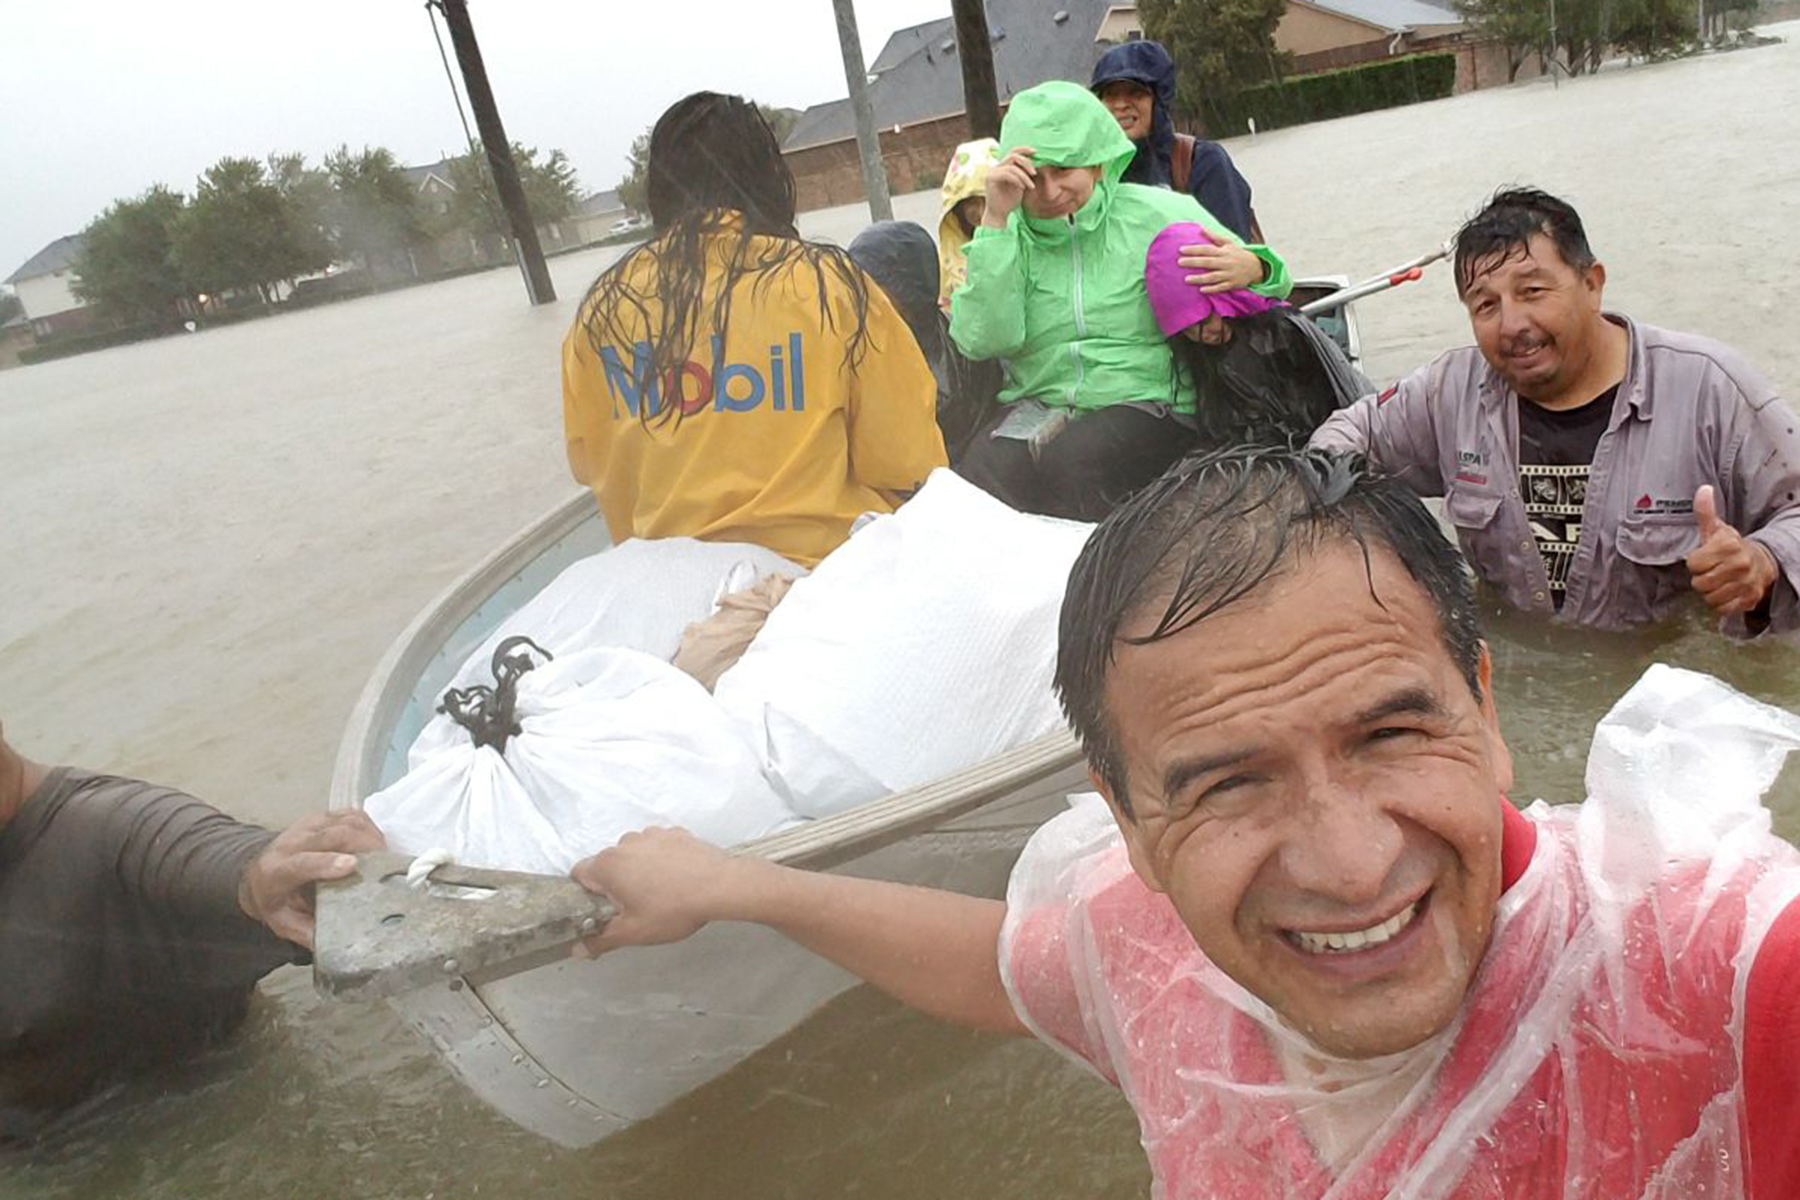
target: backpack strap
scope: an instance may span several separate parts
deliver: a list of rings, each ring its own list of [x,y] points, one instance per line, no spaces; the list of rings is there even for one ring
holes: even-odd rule
[[[1191,191],[1191,177],[1195,153],[1196,139],[1189,134],[1175,133],[1171,156],[1171,185],[1174,190],[1185,194]]]

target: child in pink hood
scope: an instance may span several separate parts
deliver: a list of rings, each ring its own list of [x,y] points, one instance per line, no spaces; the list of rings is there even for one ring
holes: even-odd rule
[[[1373,390],[1331,339],[1284,301],[1243,289],[1207,294],[1190,283],[1191,272],[1179,265],[1180,247],[1215,241],[1199,223],[1183,222],[1169,225],[1154,237],[1146,255],[1146,290],[1158,323],[1181,367],[1192,379],[1196,393],[1196,418],[1203,445],[1210,448],[1249,444],[1301,445],[1329,414]]]

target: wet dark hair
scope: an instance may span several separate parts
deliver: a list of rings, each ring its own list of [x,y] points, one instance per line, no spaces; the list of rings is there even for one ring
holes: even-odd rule
[[[1122,755],[1106,702],[1106,682],[1118,642],[1145,646],[1173,636],[1259,590],[1298,555],[1335,541],[1355,542],[1367,562],[1372,544],[1392,552],[1436,608],[1444,647],[1478,699],[1481,642],[1469,569],[1422,503],[1401,482],[1369,472],[1358,457],[1308,450],[1244,447],[1189,457],[1109,515],[1089,539],[1072,569],[1061,610],[1055,687],[1067,717],[1079,736],[1090,765],[1128,817],[1132,815]],[[1126,621],[1152,603],[1164,606],[1151,632],[1134,638],[1121,634]]]
[[[1597,262],[1579,216],[1571,205],[1540,190],[1529,188],[1507,188],[1496,192],[1483,209],[1465,223],[1455,236],[1454,267],[1458,295],[1462,297],[1480,274],[1525,251],[1530,238],[1541,233],[1549,238],[1567,265],[1581,272]]]
[[[829,280],[837,280],[849,304],[852,327],[846,342],[846,366],[855,367],[867,346],[868,279],[842,248],[802,240],[796,226],[796,188],[773,131],[754,104],[738,96],[699,91],[671,105],[652,128],[646,170],[647,200],[657,237],[631,251],[596,279],[583,301],[579,319],[597,355],[606,345],[625,345],[647,334],[651,344],[650,380],[669,380],[700,339],[702,324],[723,340],[736,284],[749,275],[761,289],[794,269],[810,269],[816,278],[822,324],[836,331],[839,316],[833,310]],[[732,237],[710,311],[706,311],[708,239],[721,235]],[[656,410],[646,403],[638,414],[645,421],[681,420],[682,405],[666,401]],[[645,263],[653,267],[654,283],[648,292],[639,289]]]
[[[1208,345],[1178,334],[1168,340],[1178,368],[1192,383],[1198,399],[1195,416],[1201,447],[1256,446],[1303,446],[1316,428],[1340,406],[1329,376],[1312,344],[1296,326],[1292,314],[1278,308],[1228,319],[1233,338],[1223,345]]]

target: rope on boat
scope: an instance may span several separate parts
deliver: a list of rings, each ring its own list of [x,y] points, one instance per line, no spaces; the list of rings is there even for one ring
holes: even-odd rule
[[[415,889],[424,890],[428,887],[431,873],[440,867],[454,862],[453,852],[444,848],[433,848],[425,851],[416,857],[409,867],[406,876],[406,883]]]
[[[495,682],[494,686],[474,685],[467,688],[449,688],[436,711],[447,715],[469,732],[476,747],[486,746],[503,753],[507,739],[520,733],[521,727],[515,713],[518,684],[525,674],[542,664],[529,653],[535,651],[544,663],[555,657],[528,637],[520,635],[505,639],[496,648],[490,666]]]

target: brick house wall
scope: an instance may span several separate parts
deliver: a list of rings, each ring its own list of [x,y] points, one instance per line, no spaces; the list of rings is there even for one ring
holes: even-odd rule
[[[878,135],[891,193],[902,194],[939,186],[956,147],[969,139],[965,115],[959,113],[897,130],[885,129]],[[795,178],[798,210],[805,211],[860,202],[866,198],[861,173],[861,161],[854,138],[788,151],[783,156]]]

